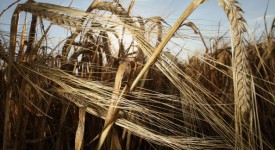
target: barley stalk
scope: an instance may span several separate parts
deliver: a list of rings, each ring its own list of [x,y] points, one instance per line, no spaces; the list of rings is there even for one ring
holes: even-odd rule
[[[131,92],[135,87],[144,74],[149,68],[157,58],[163,49],[169,41],[173,35],[178,29],[183,22],[184,21],[188,18],[191,13],[202,3],[206,0],[193,0],[192,2],[183,13],[174,25],[170,30],[166,36],[165,36],[163,40],[158,46],[156,50],[155,50],[153,54],[149,59],[147,63],[146,63],[144,67],[140,72],[134,81],[130,89]]]
[[[17,7],[14,12],[13,15],[11,22],[10,38],[9,57],[8,62],[7,79],[7,92],[6,101],[5,99],[6,104],[5,109],[6,107],[5,114],[4,128],[3,143],[3,149],[9,149],[10,144],[11,140],[11,133],[10,115],[11,99],[13,91],[12,90],[12,68],[14,61],[16,45],[16,41],[17,29],[19,17],[20,10]]]
[[[69,43],[65,45],[64,45],[62,53],[63,57],[67,57],[69,53],[69,51],[71,47],[71,45],[74,41],[77,36],[81,31],[81,29],[76,30],[73,34],[73,35],[70,36],[65,43]],[[98,2],[99,4],[101,0],[94,0],[91,5],[90,5],[86,11],[88,13],[92,11],[96,6],[97,4],[98,6]],[[81,18],[83,19],[84,22],[85,17]]]

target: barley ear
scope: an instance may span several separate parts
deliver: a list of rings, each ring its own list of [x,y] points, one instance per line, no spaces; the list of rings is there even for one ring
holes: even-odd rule
[[[220,5],[226,13],[231,26],[232,63],[233,74],[234,92],[235,114],[235,149],[246,149],[246,146],[251,146],[255,144],[251,143],[253,137],[248,133],[252,130],[248,128],[251,123],[250,118],[252,117],[251,114],[252,109],[251,104],[251,85],[249,77],[249,65],[247,57],[247,51],[245,50],[244,39],[244,34],[246,31],[246,23],[242,15],[243,11],[238,5],[238,2],[235,0],[219,0]]]

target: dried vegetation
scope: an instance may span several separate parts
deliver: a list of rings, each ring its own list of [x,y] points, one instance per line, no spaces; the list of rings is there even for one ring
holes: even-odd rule
[[[125,9],[118,1],[106,2],[94,0],[85,12],[71,8],[44,3],[38,3],[31,1],[17,5],[11,20],[10,36],[8,40],[1,33],[0,54],[0,78],[1,82],[0,97],[0,139],[3,149],[104,149],[242,149],[274,149],[275,141],[275,60],[274,21],[269,31],[265,31],[266,38],[261,42],[245,42],[246,26],[241,9],[236,0],[219,0],[220,5],[226,13],[231,26],[231,46],[224,45],[220,46],[219,42],[223,39],[218,36],[213,47],[208,48],[203,36],[193,22],[184,22],[188,16],[205,0],[193,0],[175,24],[171,27],[166,26],[166,22],[160,17],[144,18],[131,15],[131,11],[134,6],[135,0],[131,2],[129,8]],[[194,55],[187,62],[183,62],[170,53],[162,52],[165,47],[172,37],[179,35],[178,29],[184,25],[190,27],[198,34],[206,48],[206,52],[202,55]],[[51,40],[47,35],[53,26],[62,26],[73,34],[51,48],[47,45]],[[23,19],[24,24],[22,28],[18,28],[19,14],[32,15],[30,25],[27,24],[27,16]],[[125,44],[126,35],[131,35],[131,44]],[[54,55],[58,47],[62,47],[61,53]],[[115,41],[118,49],[114,48]]]

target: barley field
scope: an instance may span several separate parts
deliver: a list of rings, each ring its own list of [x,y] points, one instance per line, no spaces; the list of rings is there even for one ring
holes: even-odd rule
[[[4,5],[6,9],[2,10],[0,17],[13,7],[8,23],[9,33],[0,30],[0,143],[2,150],[15,149],[32,149],[36,150],[65,149],[83,150],[88,149],[124,150],[209,149],[261,150],[275,150],[275,18],[270,25],[266,23],[261,35],[253,36],[248,32],[246,19],[241,5],[238,0],[219,0],[215,1],[224,12],[224,16],[228,23],[228,32],[217,36],[209,37],[201,32],[200,27],[196,22],[187,19],[203,5],[207,7],[208,0],[191,0],[172,25],[161,16],[147,17],[136,15],[132,11],[136,5],[136,0],[128,0],[127,6],[119,0],[111,0],[105,1],[99,0],[87,1],[87,7],[83,10],[61,5],[37,2],[31,0],[23,1],[17,0]],[[181,49],[184,41],[189,40],[186,44],[192,44],[192,38],[202,45],[199,53],[195,52],[185,58],[181,57],[186,49]],[[60,31],[66,31],[62,40],[56,38]],[[55,37],[49,37],[53,32]]]

